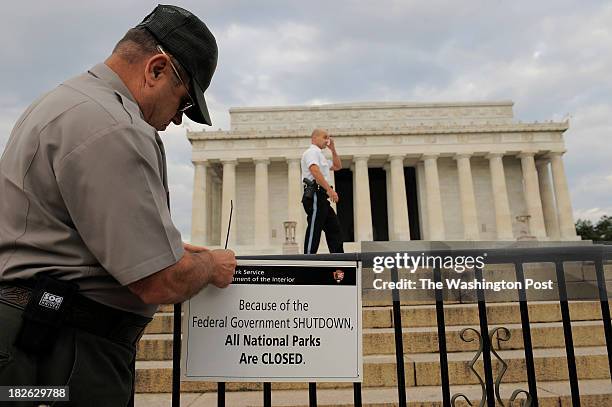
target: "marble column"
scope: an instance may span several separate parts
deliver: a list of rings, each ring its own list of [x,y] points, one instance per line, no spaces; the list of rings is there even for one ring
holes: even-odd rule
[[[525,198],[528,214],[530,215],[529,224],[531,235],[535,236],[538,240],[546,240],[546,233],[542,208],[542,203],[539,190],[537,170],[535,165],[534,152],[522,152],[519,156],[521,163],[523,178]]]
[[[220,231],[221,227],[221,199],[222,181],[217,172],[213,170],[212,166],[207,169],[210,174],[210,181],[211,192],[210,197],[209,224],[208,230],[210,238],[209,239],[209,244],[219,246],[221,239],[221,235]]]
[[[389,235],[389,240],[394,241],[398,240],[398,239],[395,233],[395,229],[393,216],[394,212],[393,207],[393,201],[392,197],[393,193],[392,190],[391,175],[391,171],[390,164],[386,163],[383,167],[386,173],[386,183],[387,205],[388,231]]]
[[[236,170],[237,160],[221,160],[223,165],[222,198],[221,231],[220,229],[221,241],[220,243],[223,248],[225,244],[228,228],[230,212],[231,207],[229,202],[234,201],[234,208],[236,205],[235,201],[236,189]],[[235,221],[235,214],[232,213],[232,219],[228,243],[228,248],[232,248],[236,243],[236,233],[237,225]]]
[[[409,224],[407,200],[404,173],[403,155],[392,155],[389,157],[390,165],[390,171],[387,173],[390,177],[391,196],[387,195],[387,199],[393,202],[391,206],[393,223],[394,239],[401,241],[410,241],[410,228]]]
[[[303,191],[301,176],[301,158],[287,158],[288,170],[288,220],[297,222],[296,229],[296,241],[301,248],[304,242],[306,222],[305,219],[305,212],[301,203]]]
[[[465,240],[479,240],[479,224],[476,207],[476,203],[473,182],[470,159],[472,155],[468,154],[457,154],[454,158],[457,162],[458,173],[460,193],[460,197],[462,212],[462,218]]]
[[[212,167],[207,168],[206,191],[206,198],[205,196],[206,204],[206,220],[207,218],[205,233],[205,237],[206,243],[210,245],[214,242],[212,233],[213,219],[213,190],[214,186],[213,179],[213,173]]]
[[[491,153],[486,156],[489,160],[495,212],[497,235],[497,240],[515,240],[512,229],[512,222],[504,171],[503,162],[503,153]]]
[[[548,237],[552,240],[559,240],[560,236],[559,227],[552,183],[548,160],[537,160],[536,164],[538,172],[538,177],[540,194],[542,201],[542,206],[545,225]]]
[[[255,159],[255,185],[254,220],[254,244],[258,246],[265,247],[269,246],[270,241],[269,201],[268,203],[269,191],[268,170],[268,166],[270,162],[268,159]]]
[[[436,154],[423,155],[425,167],[426,192],[429,230],[429,237],[431,241],[444,240],[445,238],[445,233],[443,215],[441,201],[441,196],[437,163],[438,155]]]
[[[373,231],[371,210],[370,197],[368,166],[368,160],[369,156],[354,156],[354,205],[355,227],[355,241],[373,241]]]
[[[208,218],[207,220],[209,197],[210,192],[207,188],[209,184],[208,167],[208,161],[194,161],[194,182],[192,204],[192,216],[191,243],[199,245],[207,245],[209,238],[207,234],[208,226]]]
[[[555,196],[557,205],[559,225],[561,238],[563,240],[578,240],[574,222],[570,195],[564,168],[564,165],[562,157],[563,152],[554,152],[549,154],[551,159],[552,176],[553,180]]]

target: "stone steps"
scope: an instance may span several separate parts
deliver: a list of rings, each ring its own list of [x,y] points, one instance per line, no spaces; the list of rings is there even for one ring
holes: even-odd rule
[[[612,405],[612,386],[609,379],[580,380],[581,405],[592,407],[606,407]],[[568,383],[561,381],[538,382],[539,405],[543,407],[550,407],[571,406],[571,395]],[[425,386],[407,389],[406,396],[409,407],[439,407],[442,399],[440,386]],[[398,396],[397,389],[393,387],[384,387],[380,388],[362,388],[362,399],[364,407],[396,407],[398,403]],[[317,395],[318,405],[324,407],[353,407],[353,392],[352,388],[340,389],[324,389],[318,386]],[[272,405],[280,407],[308,407],[308,392],[304,390],[272,390]],[[256,388],[252,391],[226,393],[226,405],[234,407],[251,407],[263,405],[263,398],[262,387],[259,383]],[[213,392],[207,393],[181,393],[181,407],[217,407],[217,394]],[[137,394],[135,400],[135,407],[165,407],[170,405],[171,395],[167,393],[163,394]],[[480,386],[464,386],[451,387],[451,394],[465,393],[476,406],[481,397]],[[528,389],[528,385],[524,383],[501,384],[500,390],[505,402],[510,394],[517,388]],[[463,399],[459,399],[456,406],[467,406]]]
[[[438,338],[437,327],[402,328],[404,352],[409,354],[438,352]],[[172,333],[163,334],[145,334],[139,344],[137,356],[137,360],[172,360]],[[363,330],[363,355],[386,354],[395,355],[395,337],[393,328],[368,328]],[[532,348],[564,347],[563,326],[561,322],[544,322],[531,324]],[[577,321],[572,323],[574,346],[605,346],[605,339],[602,321]],[[448,326],[446,332],[447,352],[474,351],[478,349],[478,341],[466,342],[460,339],[460,332],[466,326]],[[507,350],[512,349],[523,349],[522,329],[520,324],[507,324],[502,325],[510,330],[510,341],[501,341],[496,335],[493,339],[493,345],[495,349]],[[472,333],[466,333],[467,340],[475,337]],[[475,324],[472,328],[480,330]]]
[[[405,356],[404,363],[409,406],[441,406],[439,354],[435,303],[401,305],[402,331]],[[364,406],[397,406],[395,346],[390,292],[372,292],[364,299],[363,316],[364,381],[363,386]],[[558,301],[528,303],[536,371],[540,390],[541,405],[571,406],[561,313]],[[581,385],[583,404],[591,406],[612,406],[612,391],[610,384],[607,355],[599,302],[569,302],[577,367]],[[136,381],[137,405],[167,405],[171,388],[171,368],[173,317],[172,306],[162,306],[147,328],[138,348]],[[478,305],[446,301],[444,306],[450,380],[453,392],[464,392],[474,400],[480,399],[478,380],[470,370],[468,364],[478,348],[477,341],[465,342],[460,339],[461,330],[468,327],[479,329]],[[504,325],[512,334],[509,341],[501,341],[497,336],[493,338],[493,344],[509,367],[503,379],[502,393],[507,397],[516,387],[527,388],[519,303],[486,303],[489,329]],[[273,405],[295,407],[308,406],[307,383],[273,383]],[[183,405],[216,406],[216,382],[181,382]],[[227,383],[227,406],[262,406],[261,383]],[[352,383],[318,383],[319,406],[352,406]],[[493,356],[493,378],[497,375],[500,365]],[[482,375],[482,355],[474,367]],[[457,405],[468,405],[459,399]],[[467,338],[473,338],[473,333],[467,333]]]
[[[406,385],[410,387],[419,386],[440,386],[439,357],[438,353],[417,353],[415,354],[406,354],[404,358]],[[171,391],[171,361],[137,361],[136,388],[137,393],[166,392]],[[568,378],[565,348],[548,348],[546,349],[534,349],[534,354],[536,374],[539,381],[562,381]],[[575,349],[577,370],[579,379],[609,379],[609,374],[606,346],[580,347]],[[364,387],[391,387],[396,385],[395,355],[364,355]],[[451,384],[478,384],[478,379],[470,372],[468,364],[475,352],[455,352],[448,354],[449,374]],[[508,365],[508,369],[503,379],[503,383],[522,382],[527,380],[523,350],[503,350],[498,352],[500,356]],[[207,382],[182,382],[181,390],[187,392],[208,392],[216,390],[216,384]],[[227,383],[227,391],[256,390],[257,383]],[[272,388],[293,390],[307,387],[307,383],[274,383]],[[320,383],[320,388],[337,388],[350,387],[351,383]],[[493,364],[494,378],[501,364],[494,359]],[[476,362],[476,369],[482,372],[482,360]]]
[[[438,352],[438,337],[437,328],[431,327],[419,327],[417,328],[403,328],[402,331],[404,352],[409,354]],[[363,329],[363,349],[364,355],[375,354],[395,354],[394,328],[380,328],[378,329]],[[562,322],[531,323],[532,348],[565,347]],[[574,341],[574,346],[605,346],[605,339],[603,325],[600,321],[579,321],[571,323]],[[467,342],[460,339],[460,331],[467,327],[461,326],[446,327],[446,344],[448,352],[475,351],[479,348],[477,341]],[[524,349],[523,343],[522,328],[520,324],[503,324],[511,333],[509,342],[500,340],[497,335],[493,337],[493,345],[496,350]],[[476,338],[472,333],[466,333],[465,337],[469,339]],[[471,326],[479,331],[479,326]],[[490,329],[499,325],[489,326]]]
[[[436,326],[436,312],[435,305],[428,304],[424,305],[401,305],[402,327],[415,327]],[[445,324],[448,326],[479,325],[478,310],[476,304],[444,304]],[[487,303],[487,314],[489,325],[519,323],[521,322],[518,303]],[[386,306],[364,306],[362,315],[364,328],[388,328],[393,326],[392,306],[387,304]],[[534,302],[529,304],[529,314],[531,322],[552,322],[561,321],[560,307],[558,302]],[[601,310],[599,302],[592,301],[584,302],[570,302],[570,313],[573,321],[601,320]],[[163,305],[144,333],[171,333],[173,329],[173,315],[171,306]]]

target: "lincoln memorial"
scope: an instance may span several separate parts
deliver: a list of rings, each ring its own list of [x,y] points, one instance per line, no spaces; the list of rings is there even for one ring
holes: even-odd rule
[[[186,133],[193,147],[192,159],[195,169],[191,242],[213,247],[225,245],[231,202],[233,210],[228,246],[240,254],[281,252],[285,238],[284,221],[297,221],[297,243],[302,247],[305,225],[305,214],[301,204],[302,189],[300,159],[303,152],[310,144],[310,133],[315,128],[325,128],[334,138],[343,166],[331,182],[341,198],[336,207],[345,238],[345,251],[355,251],[360,241],[417,240],[577,240],[563,160],[565,150],[564,137],[569,122],[521,122],[514,119],[512,101],[496,102],[442,103],[360,103],[302,106],[235,108],[230,110],[230,131],[207,131]],[[323,238],[319,253],[328,249]]]

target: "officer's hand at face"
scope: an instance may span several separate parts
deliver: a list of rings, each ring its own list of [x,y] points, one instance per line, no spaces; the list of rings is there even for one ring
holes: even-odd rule
[[[232,281],[236,265],[237,264],[234,252],[231,250],[217,249],[210,251],[210,253],[214,262],[213,270],[209,282],[217,287],[222,288],[227,287]]]
[[[334,139],[330,136],[327,143],[328,147],[331,151],[334,151],[335,149],[335,144]]]
[[[330,199],[333,203],[337,203],[339,201],[339,197],[337,193],[333,188],[329,188],[329,189],[327,192],[327,194]]]

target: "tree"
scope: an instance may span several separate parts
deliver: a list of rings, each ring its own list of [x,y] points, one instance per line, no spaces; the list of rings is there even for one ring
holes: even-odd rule
[[[575,224],[577,233],[583,240],[596,240],[597,237],[595,231],[594,226],[591,221],[587,219],[583,220],[584,219],[578,219]]]
[[[604,214],[595,227],[596,232],[602,241],[612,241],[612,217],[605,215]]]
[[[589,220],[578,219],[576,223],[576,230],[583,240],[604,241],[612,241],[612,217],[604,215],[597,221],[595,225]]]

